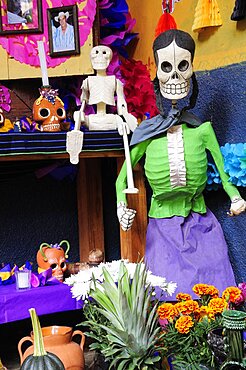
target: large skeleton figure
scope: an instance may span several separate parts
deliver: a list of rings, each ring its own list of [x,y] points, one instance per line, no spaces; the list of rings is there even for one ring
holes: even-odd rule
[[[131,160],[133,168],[145,154],[145,173],[153,192],[149,214],[149,221],[147,231],[145,258],[150,270],[157,275],[163,276],[178,283],[178,290],[185,291],[192,294],[191,287],[196,283],[203,283],[214,284],[220,289],[224,289],[229,285],[234,285],[235,281],[227,253],[227,248],[221,228],[214,215],[206,207],[202,193],[206,185],[207,175],[207,161],[206,150],[210,151],[218,168],[224,189],[231,199],[230,215],[237,215],[246,210],[246,205],[235,186],[228,182],[228,177],[224,172],[223,160],[216,137],[210,122],[203,123],[187,110],[194,107],[198,92],[197,83],[193,71],[192,64],[195,48],[195,43],[189,34],[178,30],[169,30],[159,35],[154,42],[153,48],[157,69],[157,76],[155,80],[155,89],[158,107],[160,111],[159,115],[143,122],[134,132],[131,141]],[[124,164],[116,182],[117,196],[117,214],[122,229],[126,231],[131,228],[136,211],[128,208],[126,196],[123,192],[126,180],[126,170]],[[177,107],[177,100],[185,98],[189,94],[191,78],[193,87],[189,106],[179,111]],[[172,108],[167,117],[163,115],[163,97],[172,101]]]
[[[83,141],[83,133],[79,131],[81,124],[86,126],[90,130],[94,131],[107,130],[118,130],[119,134],[123,136],[126,155],[127,156],[129,150],[126,136],[137,127],[137,121],[135,117],[128,113],[126,100],[125,100],[122,82],[113,75],[108,76],[106,71],[112,58],[112,50],[106,46],[100,45],[92,48],[90,56],[93,69],[98,73],[94,76],[90,76],[85,79],[82,84],[81,105],[80,110],[74,113],[75,127],[74,132],[68,133],[67,150],[70,154],[72,163],[77,163],[78,159],[77,153],[81,152]],[[96,113],[94,114],[85,115],[84,111],[87,104],[92,105],[96,105]],[[107,106],[115,106],[117,103],[117,114],[107,113]],[[128,186],[134,189],[133,182]],[[73,154],[76,146],[77,154]],[[117,101],[115,104],[115,97],[117,97]],[[129,164],[130,166],[130,160],[128,160]]]

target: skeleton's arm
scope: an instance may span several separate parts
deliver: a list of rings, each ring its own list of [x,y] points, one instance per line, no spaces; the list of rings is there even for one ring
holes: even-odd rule
[[[123,85],[121,81],[117,79],[116,80],[116,84],[117,104],[117,111],[119,115],[124,117],[124,119],[127,124],[126,126],[128,135],[130,133],[130,131],[134,131],[137,126],[137,122],[136,118],[132,115],[128,113],[127,104],[125,99]],[[118,129],[120,134],[122,135],[122,131],[119,127]]]
[[[227,213],[231,216],[238,215],[246,210],[246,202],[242,199],[238,190],[233,184],[229,182],[229,177],[224,171],[224,162],[222,154],[215,134],[211,124],[207,122],[203,125],[207,132],[204,131],[203,139],[206,141],[206,147],[208,148],[212,155],[221,178],[223,187],[227,193],[231,200],[231,204],[230,211]]]
[[[80,98],[81,102],[81,106],[79,111],[75,111],[74,113],[75,129],[76,130],[80,130],[80,127],[81,123],[85,122],[85,117],[84,110],[87,103],[89,99],[89,91],[88,82],[88,78],[86,78],[83,82],[81,87],[82,91]]]

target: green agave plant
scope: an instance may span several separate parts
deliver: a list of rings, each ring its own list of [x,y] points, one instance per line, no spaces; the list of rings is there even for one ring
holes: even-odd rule
[[[151,300],[150,286],[146,285],[147,271],[145,265],[138,263],[132,280],[123,261],[120,266],[118,282],[117,284],[104,267],[104,282],[99,283],[94,280],[94,286],[91,290],[90,295],[93,298],[94,302],[85,305],[85,315],[88,320],[82,324],[90,328],[90,333],[86,333],[95,340],[90,348],[98,350],[104,355],[106,361],[110,363],[109,369],[114,368],[118,370],[129,370],[142,369],[140,370],[158,369],[160,364],[162,349],[159,343],[162,335],[158,324],[157,311],[157,303],[153,304]]]

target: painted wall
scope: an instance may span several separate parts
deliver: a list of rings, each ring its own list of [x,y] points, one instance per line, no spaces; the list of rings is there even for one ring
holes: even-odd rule
[[[217,0],[224,25],[215,29],[209,29],[200,34],[192,32],[192,27],[197,0],[182,0],[175,4],[175,10],[173,14],[179,28],[190,33],[196,42],[196,51],[194,65],[200,91],[194,113],[201,117],[203,121],[211,120],[221,146],[227,142],[231,143],[246,142],[246,52],[246,19],[239,22],[230,21],[230,17],[236,0]],[[228,245],[229,253],[237,281],[246,281],[246,252],[245,248],[246,232],[246,214],[231,218],[226,215],[230,205],[230,201],[226,193],[222,190],[217,192],[213,191],[205,195],[207,205],[215,214],[222,226]],[[154,31],[162,11],[161,6],[161,0],[128,0],[131,14],[137,21],[134,31],[139,33],[139,39],[135,50],[133,54],[133,58],[141,61],[149,66],[152,78],[155,76],[155,68],[152,53],[152,45],[154,37]],[[242,195],[246,200],[246,188],[238,188]]]
[[[212,28],[208,29],[199,34],[192,31],[192,27],[197,0],[180,0],[180,2],[176,3],[173,15],[176,21],[178,28],[190,33],[196,42],[196,54],[194,62],[194,67],[195,71],[202,71],[222,67],[231,64],[242,62],[246,60],[246,19],[239,22],[231,21],[230,17],[234,7],[235,0],[217,0],[219,7],[223,23],[222,27]],[[162,13],[161,0],[128,0],[130,12],[132,16],[137,22],[134,31],[139,33],[139,39],[133,55],[134,59],[141,60],[143,63],[148,65],[151,71],[152,77],[154,77],[155,71],[154,62],[152,52],[152,46],[155,28]]]

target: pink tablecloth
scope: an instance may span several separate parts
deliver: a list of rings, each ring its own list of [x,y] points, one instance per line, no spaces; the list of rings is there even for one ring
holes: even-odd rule
[[[1,324],[24,319],[30,317],[28,309],[35,308],[38,315],[48,314],[58,312],[68,311],[82,308],[82,303],[73,298],[70,291],[70,287],[62,283],[56,285],[44,286],[23,291],[17,291],[14,283],[4,286],[0,286],[0,324]]]

